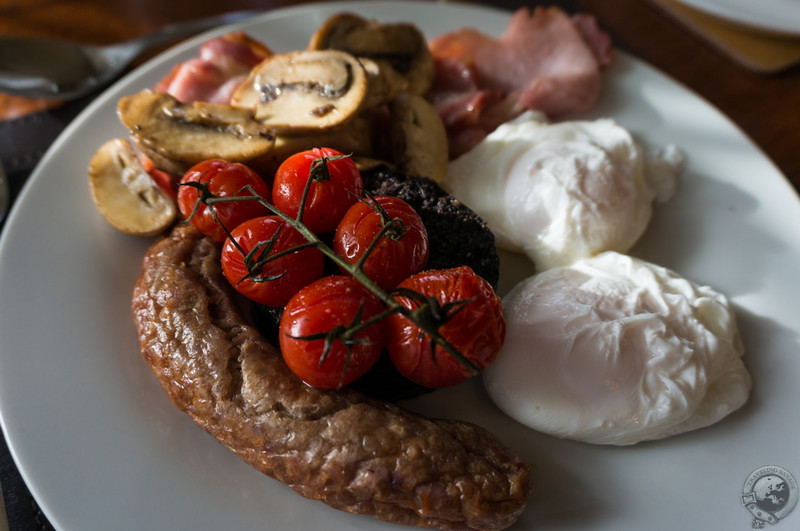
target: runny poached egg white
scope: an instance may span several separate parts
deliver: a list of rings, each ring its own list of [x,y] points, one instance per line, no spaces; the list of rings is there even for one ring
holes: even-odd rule
[[[504,299],[504,312],[507,323],[506,341],[495,362],[484,372],[484,383],[489,396],[506,413],[524,425],[554,436],[601,444],[627,445],[677,434],[710,425],[745,404],[752,383],[741,359],[743,347],[729,300],[709,287],[698,285],[665,268],[615,252],[607,252],[564,267],[550,269],[521,282]]]
[[[450,163],[447,176],[442,184],[447,191],[477,212],[496,235],[498,246],[528,255],[540,271],[608,250],[627,252],[644,232],[651,218],[653,201],[665,201],[674,193],[683,155],[675,148],[647,154],[624,128],[611,119],[549,123],[542,113],[526,112],[514,120],[500,126],[473,149]]]

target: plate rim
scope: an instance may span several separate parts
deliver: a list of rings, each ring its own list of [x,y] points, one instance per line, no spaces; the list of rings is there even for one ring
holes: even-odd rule
[[[793,17],[785,18],[783,9],[780,14],[771,15],[757,14],[753,19],[753,11],[742,11],[742,0],[688,0],[673,0],[703,12],[721,18],[749,29],[761,32],[775,36],[792,37],[800,36],[800,4],[797,5],[797,12]]]
[[[362,5],[371,2],[364,1],[305,4],[266,12],[249,21],[225,26],[202,34],[176,46],[154,58],[135,70],[113,85],[94,101],[73,120],[50,148],[30,177],[11,212],[0,243],[0,278],[4,271],[3,251],[11,238],[7,236],[12,228],[17,226],[15,219],[29,200],[27,196],[34,193],[32,181],[46,179],[40,175],[48,165],[51,158],[62,149],[62,145],[69,142],[69,137],[81,128],[82,124],[92,116],[122,89],[151,69],[159,66],[169,58],[173,57],[194,46],[210,35],[227,31],[232,28],[244,27],[262,23],[267,20],[281,16],[294,16],[299,12],[303,12],[320,7],[332,8],[332,6],[353,5]],[[637,65],[646,67],[681,87],[716,113],[722,118],[758,152],[760,157],[773,166],[777,174],[782,176],[787,186],[794,190],[788,180],[758,146],[732,121],[709,102],[687,87],[644,61],[628,54],[624,54]],[[6,420],[5,409],[2,399],[4,393],[0,393],[0,426],[6,434],[9,450],[18,466],[20,464],[15,450],[16,445],[12,443],[13,436],[6,431]],[[38,501],[42,492],[30,484],[26,473],[20,466],[20,472]],[[410,2],[386,1],[381,4],[407,4],[416,3],[430,7],[430,2]],[[487,10],[484,6],[460,6],[471,11],[483,12]],[[43,511],[51,518],[49,510],[43,505]],[[498,13],[511,14],[505,10],[494,10]],[[59,520],[53,519],[54,523]]]

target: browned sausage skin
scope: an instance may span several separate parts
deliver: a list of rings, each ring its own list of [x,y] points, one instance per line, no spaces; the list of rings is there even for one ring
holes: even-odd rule
[[[400,524],[447,529],[497,530],[508,527],[517,520],[526,505],[529,489],[529,472],[526,464],[486,430],[468,423],[448,420],[433,420],[351,390],[323,391],[305,385],[291,373],[276,350],[246,320],[220,270],[218,245],[183,223],[148,250],[134,293],[132,307],[143,355],[175,405],[203,428],[255,468],[293,488],[298,493],[344,511],[369,515]]]

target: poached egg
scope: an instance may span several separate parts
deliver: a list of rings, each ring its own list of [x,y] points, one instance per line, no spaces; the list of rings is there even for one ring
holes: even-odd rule
[[[650,220],[653,201],[664,201],[674,194],[683,157],[679,150],[671,146],[660,152],[646,153],[627,131],[611,119],[549,123],[543,114],[529,111],[500,126],[474,148],[450,163],[447,175],[442,184],[445,189],[479,214],[495,234],[498,246],[516,252],[523,252],[533,261],[538,271],[569,264],[578,259],[608,250],[627,252],[644,232]]]
[[[609,252],[537,274],[517,284],[503,300],[507,331],[505,343],[494,364],[484,371],[483,381],[488,394],[497,406],[517,421],[535,430],[559,437],[599,444],[627,445],[673,435],[713,424],[746,403],[752,383],[741,358],[744,351],[731,305],[726,297],[707,286],[698,285],[663,267],[614,252]]]

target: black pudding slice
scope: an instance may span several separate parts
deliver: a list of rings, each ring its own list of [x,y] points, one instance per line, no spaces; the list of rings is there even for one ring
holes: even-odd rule
[[[403,175],[384,165],[362,173],[365,191],[373,195],[390,195],[399,197],[411,205],[419,214],[428,232],[430,247],[430,256],[426,269],[447,269],[464,265],[469,266],[496,288],[499,278],[499,258],[496,250],[494,236],[485,223],[475,212],[449,194],[434,181],[427,178]],[[395,370],[388,355],[384,352],[378,364],[350,386],[372,397],[389,401],[394,401],[411,398],[432,391],[406,379]],[[261,333],[270,341],[277,345],[277,331],[282,309],[257,306],[255,314]]]
[[[496,288],[499,278],[499,259],[496,249],[494,236],[482,218],[456,198],[450,195],[432,179],[402,175],[383,165],[371,171],[363,174],[364,185],[367,192],[373,195],[390,195],[399,197],[409,203],[419,214],[427,230],[430,244],[430,257],[426,269],[446,269],[463,265],[467,265]]]

